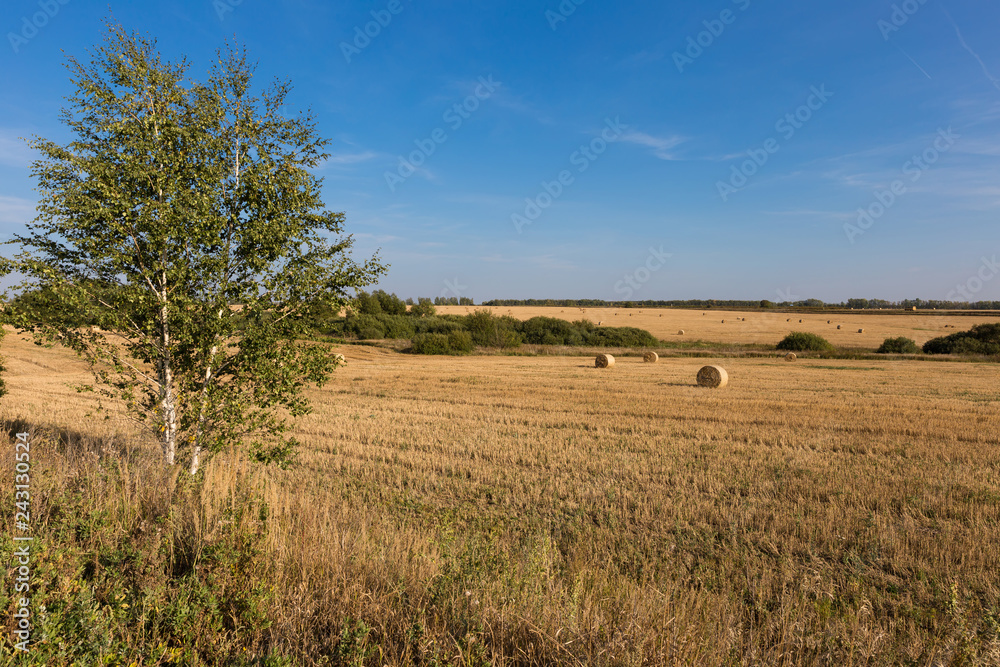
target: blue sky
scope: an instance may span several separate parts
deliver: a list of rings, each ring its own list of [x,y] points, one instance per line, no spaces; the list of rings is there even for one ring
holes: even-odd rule
[[[4,40],[0,54],[0,232],[8,236],[33,216],[34,194],[28,167],[32,156],[17,138],[34,134],[66,141],[57,115],[71,89],[63,65],[66,53],[80,57],[101,40],[109,7],[124,26],[153,36],[167,57],[189,56],[193,78],[205,76],[216,49],[235,36],[258,62],[258,82],[287,77],[294,86],[291,107],[313,109],[321,133],[333,140],[323,170],[328,208],[345,212],[359,257],[379,251],[392,268],[380,285],[403,296],[469,296],[473,298],[746,299],[947,298],[1000,299],[1000,272],[991,268],[1000,249],[1000,5],[969,0],[888,2],[766,3],[761,0],[678,1],[608,0],[473,3],[397,0],[346,3],[213,0],[138,2],[70,0],[8,0],[0,11]]]

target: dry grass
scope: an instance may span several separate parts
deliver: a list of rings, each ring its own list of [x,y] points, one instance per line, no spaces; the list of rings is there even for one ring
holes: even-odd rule
[[[702,360],[662,359],[655,365],[624,357],[611,375],[594,368],[592,357],[424,357],[354,346],[329,387],[311,392],[316,411],[298,423],[302,467],[257,475],[270,511],[267,552],[273,566],[270,643],[300,664],[318,664],[318,655],[331,655],[333,664],[477,664],[751,665],[1000,664],[1000,590],[1000,398],[994,364],[908,361],[874,362],[727,358],[730,381],[725,391],[709,392],[694,385]],[[125,428],[85,418],[87,400],[61,384],[85,379],[81,368],[61,351],[40,349],[8,337],[8,415],[111,434]],[[219,461],[209,470],[222,494],[234,484]],[[907,329],[902,325],[864,321],[870,331]]]
[[[920,345],[932,338],[946,335],[945,328],[968,329],[977,324],[998,322],[996,316],[938,312],[900,315],[862,314],[849,313],[833,315],[822,313],[791,316],[787,313],[763,311],[737,311],[652,308],[628,309],[533,307],[487,307],[497,315],[509,314],[524,321],[537,315],[572,320],[586,319],[596,323],[601,321],[608,326],[630,326],[646,329],[661,340],[677,335],[678,329],[683,329],[687,338],[724,343],[753,343],[774,345],[792,331],[811,332],[822,336],[839,348],[877,348],[885,338],[904,336],[913,339]],[[438,312],[444,314],[466,314],[485,307],[438,306]],[[852,333],[864,327],[864,335]]]

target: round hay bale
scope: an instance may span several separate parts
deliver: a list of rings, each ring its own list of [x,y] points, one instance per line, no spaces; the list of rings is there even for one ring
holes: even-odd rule
[[[796,360],[797,358],[796,354],[790,352],[785,356],[785,360],[791,362]]]
[[[841,325],[837,325],[837,329],[839,330],[843,327]]]
[[[801,323],[804,321],[801,319],[800,318],[799,323]]]
[[[697,374],[697,382],[699,386],[714,388],[720,388],[725,386],[728,382],[728,374],[722,367],[709,365],[702,367]]]
[[[649,363],[656,363],[659,358],[657,353],[650,351],[645,353],[643,358],[644,362]]]
[[[720,321],[723,323],[725,323],[725,320]]]
[[[827,323],[830,324],[833,322],[830,320],[829,319]]]
[[[859,328],[861,329],[858,329],[858,333],[860,334],[864,333],[864,329],[863,328]]]
[[[912,309],[912,311],[916,312],[918,310],[916,306],[913,306]]]
[[[678,333],[678,335],[685,335],[685,331],[683,330],[679,330]]]
[[[609,354],[598,354],[595,360],[595,368],[607,368],[615,365],[615,360],[613,356]]]
[[[334,363],[338,365],[346,365],[346,360],[343,354],[333,354]]]

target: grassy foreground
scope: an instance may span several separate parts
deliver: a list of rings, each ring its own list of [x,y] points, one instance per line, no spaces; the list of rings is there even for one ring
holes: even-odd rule
[[[32,492],[34,648],[16,664],[451,665],[521,664],[636,665],[1000,664],[1000,397],[993,364],[905,361],[725,359],[731,384],[718,392],[691,386],[700,361],[676,358],[650,365],[629,357],[601,372],[588,357],[416,357],[378,348],[353,348],[331,386],[313,393],[316,412],[300,422],[301,466],[289,471],[253,468],[225,454],[206,467],[204,492],[159,467],[156,447],[119,424],[86,416],[93,404],[63,384],[84,380],[83,367],[63,352],[38,348],[7,337],[9,396],[4,399],[5,432],[32,431]],[[4,525],[13,523],[13,484],[0,486]],[[1,597],[5,624],[12,618],[12,564]],[[13,446],[0,450],[3,471],[13,471]],[[14,663],[6,643],[0,661]],[[4,531],[5,554],[14,547]]]

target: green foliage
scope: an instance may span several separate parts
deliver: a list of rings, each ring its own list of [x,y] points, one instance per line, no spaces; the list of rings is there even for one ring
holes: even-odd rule
[[[458,330],[448,333],[448,343],[450,350],[454,353],[467,353],[472,352],[474,348],[474,344],[470,333],[466,331]]]
[[[882,354],[892,353],[901,354],[919,354],[921,351],[914,340],[904,337],[899,337],[895,338],[889,338],[885,339],[880,347],[875,352]]]
[[[982,324],[973,326],[970,330],[932,339],[924,344],[923,351],[929,354],[967,354],[996,355],[1000,354],[1000,324]]]
[[[431,333],[424,333],[413,336],[411,351],[416,354],[441,355],[450,354],[451,350],[449,342],[449,336],[445,334]]]
[[[459,316],[430,316],[417,319],[413,321],[417,333],[439,333],[448,334],[454,331],[458,331],[465,330],[463,326],[463,318]]]
[[[471,335],[473,342],[477,345],[492,348],[514,348],[520,346],[522,342],[518,329],[520,322],[509,316],[496,317],[489,310],[479,310],[464,317],[464,324],[466,329]]]
[[[564,320],[547,317],[535,317],[518,324],[517,328],[525,342],[531,344],[560,345],[581,345],[585,342],[584,335],[578,326]]]
[[[400,299],[394,294],[389,294],[382,290],[377,290],[372,294],[378,301],[381,307],[381,312],[390,315],[404,315],[408,312],[405,302]]]
[[[835,349],[831,343],[822,337],[816,334],[807,332],[792,332],[776,345],[777,350],[794,351],[806,351],[829,352]]]
[[[586,336],[585,344],[597,347],[652,347],[659,345],[659,340],[647,331],[632,327],[597,327]]]
[[[382,314],[382,310],[381,301],[374,295],[363,291],[359,291],[353,303],[353,308],[358,314],[375,316]]]
[[[433,317],[436,313],[436,309],[431,299],[427,298],[419,298],[418,303],[412,306],[409,310],[409,315],[416,317]]]
[[[444,355],[465,354],[471,352],[475,347],[470,333],[460,329],[446,333],[424,333],[418,334],[413,337],[410,351],[415,354]]]
[[[279,81],[257,95],[252,92],[253,69],[242,52],[221,53],[205,84],[191,81],[186,62],[163,61],[151,42],[110,24],[107,42],[88,65],[68,60],[74,86],[63,118],[74,138],[65,146],[37,138],[32,147],[43,156],[31,166],[40,193],[39,214],[27,233],[12,240],[23,249],[16,259],[3,259],[0,271],[28,276],[20,290],[41,289],[42,298],[10,307],[10,321],[42,342],[57,342],[75,350],[92,368],[100,395],[119,404],[160,439],[167,464],[187,458],[194,473],[206,452],[254,441],[266,452],[282,451],[288,444],[286,419],[310,411],[302,388],[326,381],[335,366],[331,350],[304,341],[317,331],[318,318],[347,304],[348,291],[370,284],[386,269],[375,257],[360,265],[350,259],[351,237],[343,236],[344,214],[327,211],[321,199],[322,182],[308,171],[322,163],[328,142],[317,135],[311,117],[287,118],[283,111],[290,84]]]

